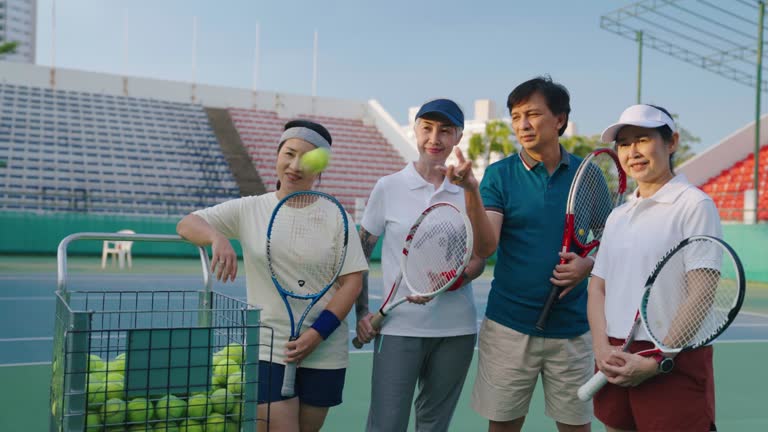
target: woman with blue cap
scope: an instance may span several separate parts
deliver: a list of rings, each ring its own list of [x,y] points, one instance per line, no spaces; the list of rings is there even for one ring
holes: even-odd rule
[[[424,304],[419,298],[409,298],[413,303],[406,303],[391,311],[383,328],[378,333],[371,327],[368,305],[367,277],[364,278],[363,291],[357,306],[357,336],[364,344],[375,337],[372,379],[372,391],[366,431],[407,431],[414,391],[417,386],[419,390],[415,400],[415,424],[418,431],[447,431],[473,355],[477,328],[475,305],[470,281],[482,273],[484,261],[474,256],[466,270],[462,284]],[[365,254],[368,259],[379,238],[383,235],[382,264],[384,288],[391,287],[399,272],[398,258],[409,229],[424,209],[438,202],[449,202],[463,211],[465,207],[463,190],[443,175],[446,160],[462,137],[465,116],[456,103],[447,99],[437,99],[424,104],[416,115],[415,132],[419,158],[398,172],[379,179],[370,195],[361,223],[360,236]],[[405,290],[401,288],[397,296],[405,295]]]

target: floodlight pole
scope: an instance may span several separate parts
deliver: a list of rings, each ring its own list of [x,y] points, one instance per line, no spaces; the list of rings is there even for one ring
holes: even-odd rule
[[[763,44],[763,31],[764,23],[765,1],[759,0],[758,34],[757,55],[757,71],[756,94],[755,123],[755,138],[754,157],[753,180],[754,212],[753,223],[757,223],[759,219],[759,207],[758,202],[759,194],[758,190],[759,184],[759,176],[760,160],[759,156],[760,146],[760,127],[761,105]]]
[[[638,44],[638,52],[637,75],[637,90],[636,103],[639,104],[641,103],[641,95],[642,73],[642,60],[643,38],[643,31],[636,31],[636,40]]]

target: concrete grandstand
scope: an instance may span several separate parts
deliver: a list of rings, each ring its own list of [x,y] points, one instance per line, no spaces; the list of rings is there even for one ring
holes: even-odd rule
[[[0,66],[0,104],[3,110],[0,125],[0,211],[70,212],[176,216],[238,196],[275,190],[276,143],[286,121],[293,118],[311,118],[326,125],[334,137],[332,162],[317,188],[337,196],[352,214],[359,213],[377,178],[397,171],[417,153],[390,115],[375,101],[361,102],[155,80],[3,62]]]
[[[352,215],[358,217],[377,178],[395,172],[417,156],[410,130],[413,125],[399,126],[377,101],[355,101],[129,77],[6,62],[0,62],[0,211],[66,212],[173,217],[241,195],[259,194],[275,189],[276,142],[287,119],[310,118],[325,124],[334,136],[333,156],[330,168],[323,175],[318,189],[336,195]],[[678,168],[715,199],[724,221],[748,221],[752,214],[751,189],[753,125],[747,125]],[[768,148],[762,147],[758,220],[768,220],[768,195],[766,191]],[[494,117],[495,109],[486,101],[480,101],[475,108],[478,125]],[[768,115],[761,122],[761,136],[768,136]],[[467,128],[465,140],[474,129]]]

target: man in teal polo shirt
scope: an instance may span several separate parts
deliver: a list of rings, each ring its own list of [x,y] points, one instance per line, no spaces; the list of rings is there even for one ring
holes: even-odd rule
[[[578,387],[591,377],[593,365],[591,341],[586,314],[586,278],[591,270],[593,261],[573,253],[559,253],[564,225],[565,206],[570,185],[581,159],[567,152],[558,142],[566,127],[570,110],[569,95],[565,87],[546,77],[539,77],[521,84],[510,93],[507,105],[510,111],[513,129],[522,147],[519,155],[508,157],[488,167],[480,185],[473,176],[470,163],[457,151],[458,167],[447,167],[446,174],[465,189],[467,212],[472,222],[475,239],[475,253],[485,258],[497,251],[497,260],[485,318],[480,330],[478,371],[472,395],[472,407],[489,420],[489,431],[518,431],[522,428],[537,379],[541,374],[546,400],[546,415],[555,420],[559,431],[590,431],[592,406],[576,397]],[[535,329],[535,324],[552,284],[562,287],[563,291],[550,316],[546,330],[542,332]],[[558,264],[561,256],[567,259],[567,264]]]

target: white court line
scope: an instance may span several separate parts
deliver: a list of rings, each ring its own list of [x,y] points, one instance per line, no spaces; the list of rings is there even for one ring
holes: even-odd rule
[[[177,275],[171,276],[163,276],[160,274],[147,273],[147,274],[106,274],[77,274],[75,275],[69,274],[67,281],[69,282],[88,279],[91,280],[117,279],[129,280],[140,279],[158,279],[164,281],[188,281],[191,279],[197,279],[202,277],[202,275],[197,275],[181,276]],[[45,275],[30,275],[24,274],[18,275],[8,274],[0,275],[0,280],[38,281],[42,280],[51,281],[55,281],[57,278],[55,274]]]
[[[768,343],[768,339],[723,339],[721,340],[716,340],[715,343],[718,344],[745,343]]]
[[[768,319],[768,314],[761,313],[748,311],[743,311],[743,310],[738,313],[740,314],[744,314],[749,315],[756,316]]]
[[[0,339],[0,343],[11,342],[16,342],[37,341],[52,341],[54,337],[27,337],[25,338],[8,338]]]
[[[0,297],[0,301],[54,301],[56,297],[50,296],[52,297],[34,296],[23,296],[19,297]]]
[[[18,363],[0,364],[0,368],[4,367],[8,367],[29,366],[46,365],[50,365],[53,363],[49,361],[50,362],[38,362],[22,363]]]

